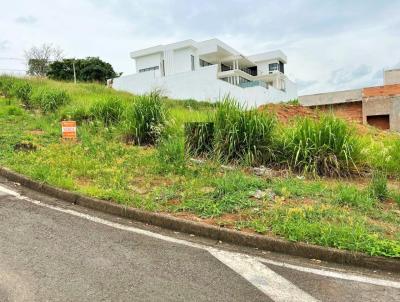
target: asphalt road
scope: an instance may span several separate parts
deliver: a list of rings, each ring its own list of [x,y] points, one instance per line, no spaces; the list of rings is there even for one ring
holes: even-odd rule
[[[383,272],[362,270],[348,267],[336,266],[239,247],[157,228],[99,213],[63,202],[14,185],[0,178],[0,301],[400,301],[400,276]]]

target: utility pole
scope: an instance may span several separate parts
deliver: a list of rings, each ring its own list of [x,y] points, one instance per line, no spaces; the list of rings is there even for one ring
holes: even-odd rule
[[[74,84],[76,84],[76,75],[75,64],[75,60],[74,58],[73,65],[73,70],[74,80]]]

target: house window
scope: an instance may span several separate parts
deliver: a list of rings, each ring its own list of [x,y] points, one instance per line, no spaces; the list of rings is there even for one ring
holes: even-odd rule
[[[144,69],[139,69],[139,73],[147,72],[152,71],[158,70],[159,68],[159,66],[152,66],[154,67],[142,68]]]
[[[279,71],[283,73],[284,73],[284,63],[280,61],[279,62]]]
[[[273,73],[274,71],[278,71],[278,63],[272,63],[270,64],[269,65],[269,73]]]
[[[195,69],[195,60],[193,55],[191,55],[191,70],[194,71]]]
[[[222,72],[231,70],[233,69],[229,66],[225,65],[226,64],[221,63],[221,70]]]
[[[163,60],[162,59],[160,64],[161,66],[161,75],[164,76],[165,76],[165,61]]]
[[[212,64],[204,60],[200,59],[199,58],[199,63],[200,67],[204,67],[212,65]]]

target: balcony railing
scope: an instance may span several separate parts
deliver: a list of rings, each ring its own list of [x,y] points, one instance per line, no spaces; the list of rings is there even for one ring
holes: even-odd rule
[[[268,86],[266,82],[262,81],[250,81],[248,82],[244,82],[239,84],[240,87],[245,88],[260,86],[265,88],[268,89]]]

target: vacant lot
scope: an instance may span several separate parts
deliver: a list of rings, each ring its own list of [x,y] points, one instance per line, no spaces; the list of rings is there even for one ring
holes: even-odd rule
[[[400,173],[400,138],[395,134],[382,133],[368,128],[356,129],[332,116],[281,123],[270,113],[263,111],[244,111],[229,100],[217,106],[191,101],[177,101],[164,99],[157,95],[141,97],[117,92],[96,84],[75,84],[41,80],[18,80],[0,76],[0,164],[37,180],[92,196],[151,211],[166,212],[185,218],[261,234],[383,256],[400,257],[400,187],[398,180]],[[215,133],[202,150],[191,148],[192,153],[185,152],[184,123],[189,122],[210,122],[214,123]],[[78,142],[61,142],[60,120],[73,119],[78,121]],[[198,137],[199,132],[194,131],[188,140]],[[198,146],[203,136],[188,147]],[[154,124],[144,123],[147,115]]]

